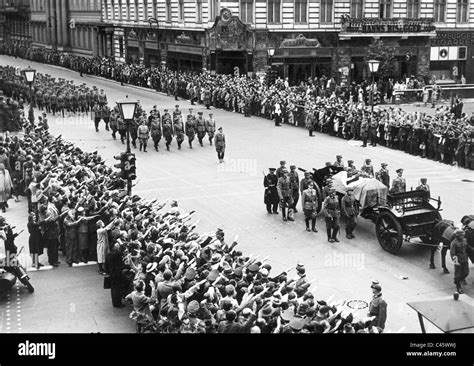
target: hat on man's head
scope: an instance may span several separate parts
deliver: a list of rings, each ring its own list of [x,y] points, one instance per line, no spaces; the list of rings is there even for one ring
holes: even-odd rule
[[[386,163],[381,163],[381,165],[382,167],[387,166],[389,165]]]
[[[286,164],[286,161],[280,161],[280,165],[282,165]]]
[[[254,263],[255,264],[251,264],[248,268],[249,272],[255,273],[259,271],[260,268],[258,264]]]
[[[354,163],[354,161],[352,160],[348,160],[347,163],[350,164]]]
[[[337,159],[342,158],[344,157],[341,155],[337,155],[336,157]]]
[[[158,264],[155,262],[150,262],[152,263],[148,263],[146,267],[146,271],[147,273],[152,272],[157,268]]]
[[[272,172],[276,171],[276,168],[269,168],[269,171]]]
[[[290,165],[290,169],[294,170],[295,168],[296,170],[296,165]]]
[[[396,173],[399,173],[405,171],[401,168],[400,168],[396,170]]]

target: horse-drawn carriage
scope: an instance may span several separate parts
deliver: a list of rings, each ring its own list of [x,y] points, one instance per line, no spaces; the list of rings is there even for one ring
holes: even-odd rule
[[[330,166],[319,170],[313,169],[312,177],[322,190],[327,177],[332,177],[334,187],[340,198],[344,195],[348,187],[353,188],[355,198],[358,202],[360,216],[374,222],[377,239],[383,249],[393,254],[397,254],[400,250],[404,240],[408,241],[417,237],[425,243],[434,243],[433,234],[435,225],[441,218],[440,212],[441,200],[431,199],[427,191],[411,191],[400,193],[390,194],[387,187],[376,179],[364,177],[358,174],[349,178],[344,168]],[[436,207],[432,206],[431,201],[436,201]]]

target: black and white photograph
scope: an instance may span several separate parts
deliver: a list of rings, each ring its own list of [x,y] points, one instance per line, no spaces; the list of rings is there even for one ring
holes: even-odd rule
[[[474,311],[474,0],[0,0],[0,344],[0,363],[73,360],[151,359],[154,348],[168,349],[173,359],[229,359],[225,350],[215,345],[232,345],[237,360],[245,356],[237,350],[254,348],[256,360],[393,360],[405,362],[473,362]],[[278,356],[278,347],[298,350]],[[273,343],[275,355],[262,350]]]

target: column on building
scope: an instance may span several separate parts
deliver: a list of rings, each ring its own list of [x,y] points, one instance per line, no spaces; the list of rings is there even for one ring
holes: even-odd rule
[[[51,45],[52,43],[51,29],[49,26],[51,19],[51,3],[50,5],[51,0],[47,0],[45,6],[45,13],[46,21],[45,28],[46,26],[45,33],[46,37],[45,42],[46,44]]]
[[[61,7],[60,18],[62,19],[61,28],[60,27],[62,34],[63,47],[67,48],[70,47],[70,29],[68,23],[68,15],[67,17],[68,9],[68,1],[66,0],[57,0],[61,3]]]
[[[56,4],[56,0],[49,0],[50,12],[50,16],[51,18],[47,20],[50,21],[51,26],[50,30],[51,38],[51,44],[53,48],[57,47],[58,42],[57,41],[57,22],[59,17],[57,13]]]
[[[66,20],[62,18],[62,6],[64,5],[61,0],[55,0],[56,4],[56,14],[57,26],[56,30],[57,34],[57,38],[58,46],[62,48],[64,46],[63,37],[64,32],[63,31],[63,24]]]
[[[94,57],[101,56],[102,42],[101,34],[100,34],[98,29],[97,27],[93,27],[93,46],[92,44],[93,50],[93,55]]]

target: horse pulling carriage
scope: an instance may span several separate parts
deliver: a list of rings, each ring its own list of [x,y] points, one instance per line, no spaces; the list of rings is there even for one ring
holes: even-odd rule
[[[346,171],[339,167],[329,166],[319,170],[313,169],[312,178],[322,190],[327,177],[331,177],[334,183],[334,187],[340,198],[345,194],[348,187],[353,188],[354,195],[359,205],[359,213],[361,217],[371,220],[375,225],[376,235],[379,243],[383,249],[393,254],[397,254],[400,250],[404,241],[408,241],[417,237],[423,242],[429,244],[437,244],[437,238],[434,237],[435,225],[442,219],[440,214],[441,200],[430,198],[429,192],[423,191],[410,191],[401,193],[389,194],[388,187],[376,179],[364,177],[358,174],[349,178]],[[436,202],[436,207],[432,205],[431,201]],[[322,205],[320,197],[319,212]]]

